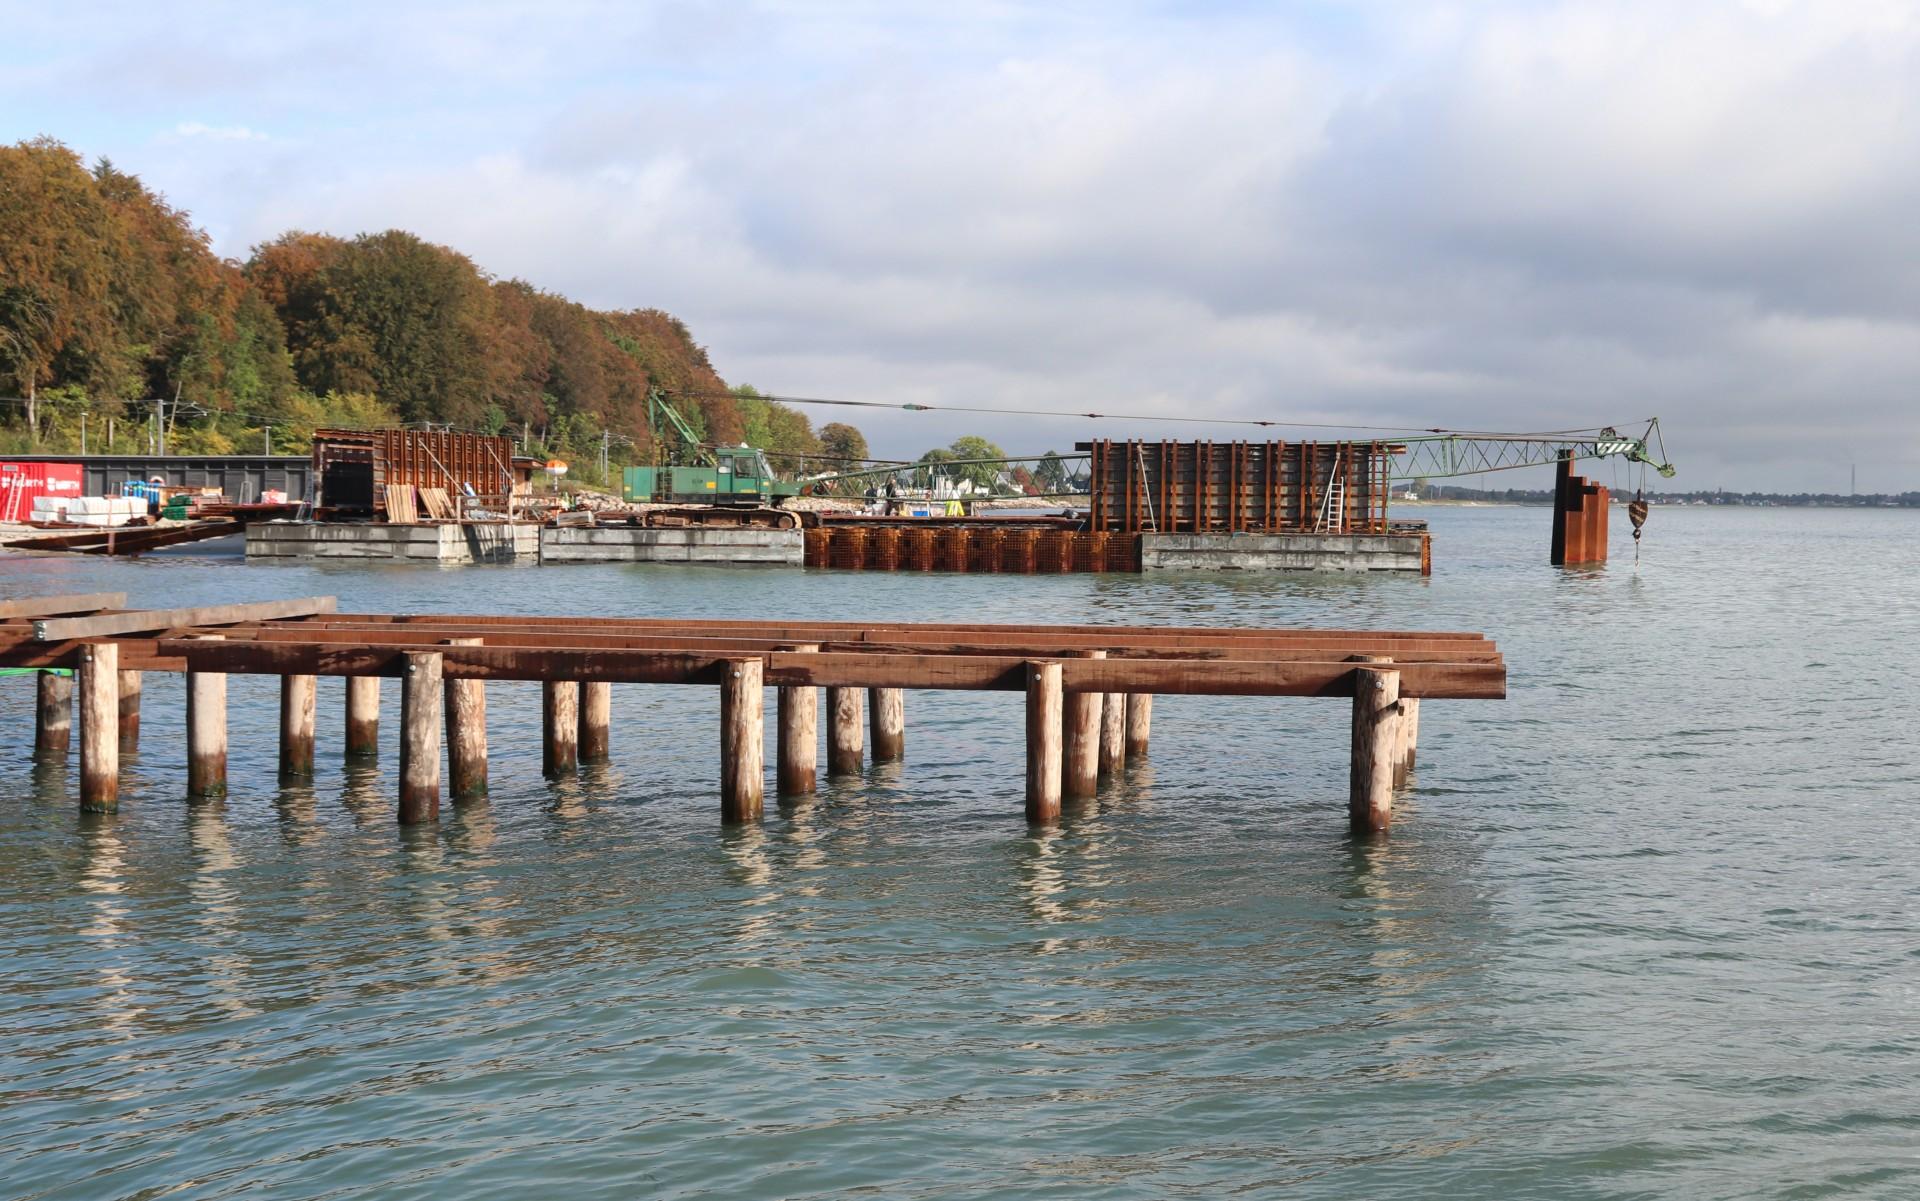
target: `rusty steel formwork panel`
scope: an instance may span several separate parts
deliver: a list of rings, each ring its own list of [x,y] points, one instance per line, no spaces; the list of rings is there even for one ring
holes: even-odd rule
[[[504,496],[514,491],[513,442],[508,437],[436,431],[316,429],[313,441],[313,472],[320,488],[320,508],[331,512],[385,514],[387,487],[399,485],[445,489],[454,496],[468,489],[481,496]]]
[[[1392,457],[1405,447],[1387,442],[1199,442],[1105,440],[1077,446],[1090,454],[1090,528],[1117,533],[1385,533],[1387,528]]]

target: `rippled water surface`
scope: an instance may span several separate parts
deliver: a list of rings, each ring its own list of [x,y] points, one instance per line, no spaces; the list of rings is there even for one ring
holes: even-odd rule
[[[393,685],[380,767],[339,763],[340,683],[322,681],[320,771],[311,787],[275,787],[272,682],[232,680],[233,796],[222,807],[185,805],[180,679],[148,676],[143,739],[114,818],[78,816],[73,768],[32,765],[30,680],[0,681],[0,1195],[39,1198],[420,1198],[1909,1197],[1920,1195],[1920,751],[1920,521],[1912,513],[1658,510],[1639,569],[1623,537],[1606,569],[1550,570],[1544,509],[1438,509],[1434,578],[939,577],[657,568],[307,568],[178,555],[136,563],[0,560],[0,594],[123,589],[148,606],[331,593],[356,610],[1286,625],[1484,630],[1508,653],[1511,699],[1424,705],[1419,776],[1389,840],[1357,845],[1344,833],[1345,702],[1162,698],[1150,761],[1056,832],[1029,832],[1021,817],[1022,723],[1016,695],[910,693],[907,758],[733,834],[717,825],[717,700],[711,689],[616,687],[615,763],[556,786],[539,778],[536,684],[489,687],[494,797],[414,832],[393,823]]]

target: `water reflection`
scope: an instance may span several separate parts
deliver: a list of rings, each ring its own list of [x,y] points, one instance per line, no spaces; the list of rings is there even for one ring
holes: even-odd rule
[[[96,941],[98,966],[92,970],[97,989],[89,993],[88,1002],[98,1028],[128,1038],[135,1037],[145,1012],[132,990],[135,982],[124,965],[134,941],[130,934],[126,847],[112,815],[99,815],[83,820],[81,830],[82,865],[78,886],[85,895],[87,920],[78,930],[79,937]]]
[[[348,761],[343,765],[340,798],[342,806],[351,816],[357,826],[372,827],[395,824],[397,817],[397,787],[390,796],[386,773],[375,761],[357,758]]]
[[[331,832],[323,829],[318,821],[318,795],[312,782],[288,782],[281,784],[275,795],[274,806],[283,841],[290,847],[310,845],[322,839],[336,836]]]
[[[747,893],[729,911],[733,921],[728,933],[730,942],[737,946],[750,949],[763,949],[779,935],[781,893],[774,887],[775,869],[769,853],[770,839],[765,829],[757,823],[729,826],[721,834],[720,851],[726,863],[725,874],[729,882]]]
[[[240,949],[244,944],[242,900],[230,880],[244,866],[230,838],[224,802],[206,802],[190,806],[186,811],[188,843],[194,868],[188,887],[191,919],[200,933],[191,940],[203,950],[202,959],[214,1005],[231,1017],[244,1017],[259,1012],[248,997],[252,990],[247,961]]]

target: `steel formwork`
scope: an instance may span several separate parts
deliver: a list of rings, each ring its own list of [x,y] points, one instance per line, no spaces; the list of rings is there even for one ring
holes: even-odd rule
[[[1099,441],[1076,446],[1090,455],[1090,529],[1121,533],[1386,533],[1392,458],[1405,450],[1401,444],[1382,442],[1249,442]]]

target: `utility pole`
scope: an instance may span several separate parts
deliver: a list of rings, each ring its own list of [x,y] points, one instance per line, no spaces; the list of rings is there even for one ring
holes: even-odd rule
[[[84,410],[81,414],[80,441],[80,454],[84,457],[87,453],[87,421],[88,415]]]
[[[270,426],[263,426],[263,455],[271,456]]]
[[[603,441],[601,459],[601,477],[604,484],[609,471],[609,456],[610,436],[609,432],[603,429]]]

